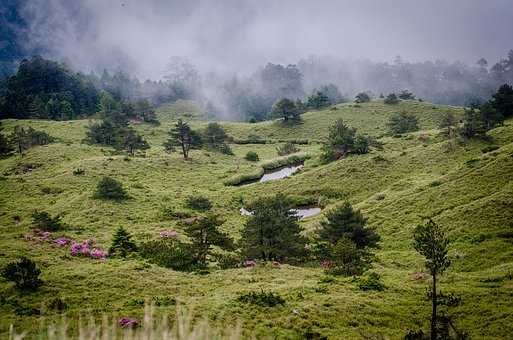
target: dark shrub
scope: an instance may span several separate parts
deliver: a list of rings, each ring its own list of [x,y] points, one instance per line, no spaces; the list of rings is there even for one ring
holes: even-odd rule
[[[48,213],[43,211],[41,212],[36,211],[32,214],[33,222],[33,227],[46,231],[57,231],[64,228],[64,224],[59,220],[61,219],[59,215],[52,217]]]
[[[363,92],[359,93],[358,93],[355,98],[355,103],[361,103],[370,102],[371,98],[370,97],[367,93]]]
[[[33,261],[23,256],[18,262],[12,262],[2,269],[1,275],[5,280],[11,281],[15,283],[16,288],[23,290],[35,290],[41,286],[43,282],[39,278],[41,271],[36,265]]]
[[[264,292],[263,290],[260,292],[251,292],[244,294],[242,294],[236,299],[240,302],[253,304],[266,307],[273,307],[279,305],[285,305],[285,300],[280,295],[272,292]]]
[[[134,252],[137,250],[136,244],[131,240],[131,235],[123,227],[119,227],[114,234],[111,246],[109,249],[109,254],[116,256],[126,257],[129,253]]]
[[[83,175],[85,174],[85,170],[81,168],[78,168],[73,170],[73,175],[78,176]]]
[[[97,199],[114,200],[122,200],[128,198],[128,196],[121,183],[113,178],[107,177],[103,177],[98,184],[95,192],[93,198]]]
[[[368,274],[370,275],[364,277],[355,279],[357,283],[358,288],[361,290],[368,291],[368,290],[381,291],[385,289],[385,287],[381,280],[381,278],[379,274],[372,272]]]
[[[259,161],[259,157],[257,153],[253,151],[248,151],[245,157],[246,160],[255,162],[258,161]]]
[[[399,103],[399,100],[396,94],[395,93],[391,93],[384,99],[384,103],[387,104],[391,104],[391,105]]]
[[[194,210],[201,211],[207,211],[211,209],[212,208],[212,204],[210,200],[206,197],[198,195],[194,195],[196,196],[191,196],[187,197],[186,202],[186,207],[187,207]]]
[[[387,124],[392,134],[400,134],[408,132],[411,132],[419,130],[418,120],[415,115],[404,112],[396,113],[391,116]]]

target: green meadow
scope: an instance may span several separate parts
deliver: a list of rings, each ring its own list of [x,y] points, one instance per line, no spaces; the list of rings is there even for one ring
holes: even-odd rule
[[[396,105],[385,105],[381,100],[362,104],[346,103],[325,110],[305,112],[299,125],[285,125],[280,120],[255,123],[220,122],[232,139],[233,156],[205,150],[192,150],[186,162],[179,153],[166,154],[162,145],[170,128],[179,117],[188,121],[193,129],[203,129],[207,123],[193,103],[182,101],[161,107],[156,111],[162,125],[132,124],[152,148],[131,158],[110,148],[82,143],[89,120],[59,121],[27,120],[3,120],[6,133],[18,125],[31,126],[58,138],[56,143],[29,149],[23,156],[16,155],[0,160],[0,267],[25,254],[41,267],[44,284],[36,293],[18,293],[10,282],[0,281],[0,338],[7,338],[10,325],[35,337],[46,324],[60,322],[62,315],[47,307],[57,296],[69,305],[65,313],[67,320],[92,317],[101,320],[102,315],[141,318],[144,313],[143,301],[156,302],[156,314],[174,316],[177,303],[193,311],[197,320],[206,319],[216,329],[230,329],[240,322],[244,337],[301,339],[307,331],[331,338],[403,338],[409,329],[428,328],[431,303],[425,298],[430,278],[419,278],[414,274],[424,271],[423,258],[413,249],[412,230],[429,217],[445,228],[450,239],[451,266],[441,277],[440,290],[461,296],[460,305],[451,308],[457,326],[468,332],[472,339],[505,339],[513,335],[513,123],[511,119],[489,133],[491,141],[470,140],[451,149],[437,127],[444,113],[451,112],[461,118],[464,109],[416,101],[402,101]],[[68,228],[54,233],[53,237],[64,236],[77,240],[93,239],[96,245],[108,250],[114,232],[120,225],[127,229],[137,243],[158,238],[160,231],[174,229],[183,237],[183,222],[165,211],[187,211],[183,203],[188,196],[200,193],[214,203],[213,211],[226,220],[221,228],[237,241],[247,216],[240,216],[239,209],[256,198],[281,192],[292,197],[298,206],[322,206],[321,214],[300,221],[306,237],[312,238],[326,210],[346,200],[361,211],[382,237],[373,271],[379,273],[386,288],[382,291],[361,291],[351,277],[327,276],[317,262],[301,266],[260,264],[254,268],[220,269],[213,264],[207,273],[186,273],[160,267],[135,256],[124,259],[97,260],[70,256],[69,249],[25,239],[32,229],[31,215],[35,209],[61,215]],[[319,161],[320,149],[331,125],[340,118],[360,132],[376,137],[384,146],[364,155],[354,155],[326,165]],[[229,178],[261,171],[262,166],[279,158],[276,147],[287,141],[301,141],[298,147],[308,158],[299,172],[285,179],[239,186],[224,185]],[[104,176],[110,176],[122,182],[131,198],[120,203],[92,199],[97,182]],[[416,114],[421,131],[394,136],[388,134],[387,121],[392,114],[401,111]],[[284,305],[269,307],[247,305],[236,300],[241,293],[261,290],[278,293],[287,300]],[[259,154],[260,162],[250,162],[243,158],[249,150]],[[82,175],[73,174],[76,169],[85,170]],[[262,140],[258,143],[250,143],[256,136]]]

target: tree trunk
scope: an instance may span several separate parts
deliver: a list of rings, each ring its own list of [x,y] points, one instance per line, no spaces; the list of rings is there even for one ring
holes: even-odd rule
[[[437,320],[437,300],[436,279],[436,272],[432,272],[433,281],[432,300],[432,306],[431,327],[431,340],[436,340],[437,336],[436,324]]]

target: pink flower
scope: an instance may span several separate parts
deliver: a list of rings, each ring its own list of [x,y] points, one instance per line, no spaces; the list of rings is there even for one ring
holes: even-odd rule
[[[138,324],[137,320],[129,318],[123,318],[118,320],[118,324],[122,327],[125,328],[133,328],[137,326]]]
[[[256,266],[256,261],[252,260],[246,260],[244,263],[245,267],[250,268],[252,268]]]
[[[107,252],[103,250],[98,248],[94,248],[90,253],[90,255],[91,257],[101,259],[105,259],[107,256]]]
[[[57,246],[62,247],[66,246],[70,243],[70,239],[69,239],[65,237],[59,237],[61,238],[57,238],[54,242]]]
[[[174,230],[164,230],[166,231],[162,231],[159,233],[160,237],[165,238],[178,238],[178,235],[176,231]]]

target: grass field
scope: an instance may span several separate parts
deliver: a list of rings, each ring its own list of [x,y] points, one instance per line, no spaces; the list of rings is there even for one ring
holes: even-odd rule
[[[3,124],[8,132],[17,124],[30,125],[59,138],[57,143],[31,149],[24,155],[0,160],[0,266],[22,255],[30,256],[40,265],[45,284],[37,293],[19,294],[8,282],[0,281],[0,337],[6,337],[11,323],[17,329],[37,335],[43,322],[58,322],[61,316],[48,308],[52,298],[59,297],[67,303],[67,319],[91,315],[100,319],[102,315],[141,317],[145,311],[140,300],[166,301],[156,308],[156,314],[174,314],[176,301],[193,310],[198,319],[205,318],[217,329],[231,328],[241,321],[244,335],[260,338],[302,338],[308,330],[332,338],[357,338],[382,336],[394,339],[403,337],[408,329],[426,328],[430,306],[424,298],[428,280],[412,280],[412,274],[423,270],[423,260],[412,248],[412,229],[429,216],[449,231],[452,265],[441,281],[441,290],[461,295],[462,303],[453,309],[457,325],[476,339],[504,339],[513,335],[513,144],[513,120],[490,132],[493,142],[473,141],[450,150],[436,128],[443,113],[450,111],[460,116],[464,109],[414,101],[404,101],[397,105],[385,105],[379,101],[363,104],[342,104],[333,109],[305,113],[299,126],[285,126],[277,121],[251,124],[227,122],[222,124],[234,139],[245,139],[258,134],[267,144],[231,144],[235,156],[194,149],[188,162],[177,153],[165,154],[162,144],[176,117],[192,117],[191,127],[198,128],[205,126],[197,110],[184,103],[159,109],[160,126],[141,124],[134,126],[152,146],[145,154],[129,158],[106,147],[82,144],[88,120],[62,122],[5,120]],[[325,210],[346,199],[361,210],[383,238],[373,270],[381,274],[386,288],[383,292],[361,291],[351,279],[338,277],[328,281],[322,269],[316,265],[297,267],[287,265],[210,271],[207,275],[177,272],[150,264],[138,258],[97,260],[71,257],[67,250],[25,240],[31,229],[31,213],[36,209],[62,215],[69,228],[55,234],[79,240],[91,238],[100,246],[108,249],[115,228],[123,226],[140,242],[158,237],[159,230],[170,229],[181,231],[179,221],[164,217],[164,209],[184,210],[184,198],[196,192],[213,200],[215,212],[227,220],[222,228],[237,240],[246,217],[239,215],[239,208],[248,200],[278,192],[294,196],[297,202],[313,203],[322,202]],[[282,141],[308,138],[309,144],[298,146],[311,157],[299,173],[286,179],[237,187],[223,185],[229,177],[253,172],[260,165],[243,159],[249,150],[259,153],[261,164],[277,157],[276,148]],[[320,144],[327,134],[328,128],[339,117],[361,132],[376,136],[384,145],[384,149],[323,165],[318,160]],[[93,199],[92,194],[99,179],[106,174],[123,182],[132,198],[122,203],[107,202]],[[387,136],[386,121],[396,111],[412,112],[418,117],[422,131],[395,137]],[[280,293],[286,300],[286,305],[272,308],[248,306],[236,301],[239,293],[262,290]],[[313,235],[322,215],[300,221],[306,235]],[[78,168],[86,170],[80,177],[72,173]],[[491,144],[498,148],[484,153]]]

